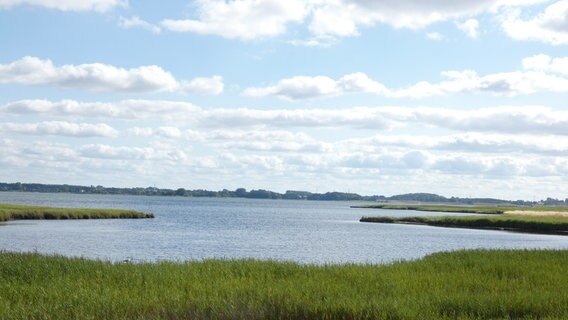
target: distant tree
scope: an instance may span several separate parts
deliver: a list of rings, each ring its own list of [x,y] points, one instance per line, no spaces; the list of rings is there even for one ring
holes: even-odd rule
[[[239,188],[235,190],[235,195],[238,197],[245,197],[249,194],[248,193],[245,188]]]
[[[186,194],[186,190],[183,188],[178,188],[175,193],[176,196],[185,196]]]

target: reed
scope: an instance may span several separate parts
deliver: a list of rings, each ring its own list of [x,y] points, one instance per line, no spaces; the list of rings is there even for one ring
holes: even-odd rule
[[[48,219],[113,219],[117,218],[121,219],[134,218],[154,218],[153,214],[140,212],[131,210],[107,209],[66,208],[62,208],[35,206],[8,204],[0,204],[0,221],[35,219],[35,220]]]
[[[568,272],[568,251],[475,250],[433,254],[417,261],[392,263],[387,265],[303,265],[285,262],[246,260],[212,260],[177,263],[169,262],[134,264],[122,264],[28,253],[0,253],[0,319],[13,319],[458,319],[568,319]]]

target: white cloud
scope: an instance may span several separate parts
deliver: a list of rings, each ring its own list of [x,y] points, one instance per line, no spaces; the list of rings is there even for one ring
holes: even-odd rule
[[[27,134],[32,135],[51,135],[77,137],[114,137],[118,136],[118,131],[106,124],[73,123],[62,121],[44,121],[46,122],[34,123],[0,123],[0,131],[11,133]]]
[[[556,45],[563,45],[568,44],[568,0],[560,0],[551,4],[541,13],[530,19],[526,20],[522,18],[520,10],[511,10],[501,16],[501,22],[503,30],[511,37],[516,40],[535,41],[539,41]]]
[[[440,0],[430,1],[408,0],[388,0],[380,1],[358,0],[293,0],[284,2],[275,0],[199,0],[195,2],[197,17],[193,19],[166,19],[161,22],[162,27],[172,31],[216,35],[232,39],[251,40],[282,35],[286,32],[289,24],[307,24],[310,31],[315,37],[307,41],[291,41],[295,45],[319,46],[322,41],[314,40],[323,37],[331,38],[358,35],[362,27],[371,27],[377,24],[386,24],[396,28],[421,29],[434,23],[471,17],[484,12],[496,13],[500,8],[507,8],[531,5],[548,1],[549,0],[526,0],[522,1],[502,0],[457,1]]]
[[[356,151],[362,151],[366,153],[376,153],[386,149],[403,150],[407,149],[416,150],[436,150],[448,152],[491,154],[528,154],[558,156],[568,156],[568,137],[555,135],[537,135],[519,134],[515,135],[507,134],[469,133],[438,136],[420,135],[389,135],[383,134],[365,138],[356,138],[339,141],[335,143],[337,150]]]
[[[45,60],[35,57],[27,56],[8,64],[0,64],[0,84],[50,85],[66,88],[75,88],[95,92],[143,93],[160,92],[196,92],[210,94],[219,94],[222,90],[222,79],[217,76],[210,78],[197,78],[191,81],[177,81],[172,74],[155,65],[145,66],[130,69],[118,68],[114,66],[100,63],[56,66],[51,60]]]
[[[148,127],[144,128],[136,127],[128,130],[129,134],[134,136],[149,137],[159,137],[171,139],[181,139],[185,141],[200,142],[221,149],[237,149],[251,151],[280,152],[327,152],[333,149],[331,144],[316,140],[304,133],[295,133],[287,131],[269,130],[255,130],[251,131],[239,130],[216,130],[203,132],[191,130],[185,130],[175,127],[160,127],[156,129]]]
[[[553,58],[547,55],[543,54],[539,54],[523,59],[522,63],[525,70],[529,70],[540,71],[550,73],[556,73],[568,76],[568,57],[557,58]]]
[[[524,133],[568,135],[568,111],[557,111],[538,106],[510,107],[503,107],[485,108],[469,110],[461,110],[441,108],[369,107],[361,107],[342,109],[282,109],[278,110],[240,109],[218,109],[205,111],[199,117],[200,123],[210,126],[227,126],[231,127],[252,126],[297,127],[344,127],[383,130],[402,125],[418,124],[466,132]]]
[[[248,88],[242,93],[245,95],[255,97],[275,96],[289,100],[296,100],[313,98],[334,96],[351,92],[366,92],[380,94],[386,91],[385,87],[381,84],[373,80],[364,73],[359,72],[346,75],[337,80],[324,76],[317,76],[313,77],[305,76],[298,76],[286,79],[280,80],[276,85],[267,87]]]
[[[446,37],[442,34],[438,32],[428,32],[427,34],[426,32],[426,37],[431,40],[438,41],[444,40],[445,38]]]
[[[454,71],[444,71],[440,74],[447,80],[436,83],[421,81],[405,88],[389,88],[365,74],[360,72],[348,74],[336,80],[325,76],[298,76],[280,80],[274,85],[263,87],[254,87],[248,88],[243,91],[244,96],[261,97],[273,96],[288,100],[296,100],[320,98],[336,96],[352,93],[370,93],[392,98],[421,98],[461,93],[487,93],[510,96],[531,94],[541,92],[555,92],[564,93],[568,92],[568,58],[552,58],[543,54],[523,59],[523,70],[488,74],[480,77],[474,70]]]
[[[518,134],[522,133],[564,135],[568,135],[568,111],[555,111],[545,107],[531,106],[520,107],[516,106],[503,106],[505,107],[484,108],[469,110],[443,109],[437,108],[422,108],[412,109],[409,115],[414,122],[460,131],[479,132],[512,133]]]
[[[318,37],[313,37],[306,39],[297,39],[288,41],[288,43],[294,46],[313,47],[320,47],[324,48],[333,46],[337,43],[337,39],[335,37],[325,36],[320,36]]]
[[[179,138],[182,136],[182,132],[178,128],[169,126],[162,126],[157,129],[158,134],[165,137],[170,138]]]
[[[195,4],[198,15],[198,19],[188,19],[180,20],[166,19],[161,22],[161,26],[169,30],[179,32],[192,32],[202,34],[211,34],[229,38],[234,38],[245,40],[276,36],[285,33],[287,24],[294,22],[301,22],[307,13],[306,1],[296,0],[291,0],[283,2],[278,0],[249,0],[231,1],[209,0],[197,0]]]
[[[10,8],[23,5],[36,6],[64,11],[94,11],[103,12],[111,10],[117,7],[125,7],[129,4],[127,0],[0,0],[0,8]]]
[[[54,102],[42,100],[23,100],[0,105],[0,113],[15,115],[30,115],[35,114],[56,117],[89,117],[132,119],[161,119],[171,121],[181,121],[187,125],[198,126],[209,128],[270,127],[305,127],[318,128],[329,127],[334,128],[343,127],[361,129],[384,130],[403,125],[418,124],[466,132],[524,133],[537,134],[568,135],[568,111],[560,111],[541,106],[503,106],[465,110],[461,109],[424,107],[413,108],[403,107],[356,107],[340,109],[313,108],[307,109],[269,109],[235,108],[203,108],[184,102],[141,100],[129,100],[112,103],[85,103],[69,100]]]
[[[479,34],[478,27],[479,29],[479,24],[478,20],[470,18],[471,19],[469,19],[462,23],[456,23],[456,26],[467,35],[472,38],[478,38]]]
[[[126,29],[135,28],[141,28],[149,31],[155,34],[159,34],[161,32],[161,28],[159,26],[155,25],[143,20],[137,16],[132,16],[134,17],[128,18],[120,17],[119,24],[119,26]]]
[[[316,140],[304,133],[284,131],[264,130],[247,131],[237,130],[216,130],[203,135],[202,138],[205,142],[217,143],[219,148],[228,149],[237,149],[251,151],[284,152],[300,152],[304,153],[308,152],[324,153],[333,150],[333,145]]]
[[[201,112],[202,109],[190,103],[173,101],[145,100],[126,100],[114,103],[94,102],[80,102],[72,100],[63,100],[55,102],[44,100],[21,100],[14,102],[8,103],[0,107],[1,112],[23,115],[28,114],[34,114],[58,117],[64,117],[69,116],[129,119],[173,119],[190,117],[196,112]]]
[[[183,161],[187,159],[187,154],[182,150],[177,150],[169,148],[140,147],[118,146],[119,147],[102,144],[91,144],[80,147],[78,151],[79,151],[80,156],[87,158],[118,160],[152,160],[159,161],[163,160],[168,161]]]
[[[545,0],[511,1],[488,0],[474,1],[455,1],[439,0],[433,1],[405,0],[401,1],[393,0],[378,1],[360,0],[328,0],[326,1],[315,1],[312,19],[310,23],[310,30],[317,35],[352,36],[358,35],[360,27],[369,27],[378,24],[386,24],[396,28],[421,29],[434,23],[468,17],[485,12],[495,12],[502,7],[530,5],[547,1]]]
[[[220,76],[214,76],[210,78],[206,78],[200,77],[201,78],[196,78],[190,81],[185,81],[180,84],[180,91],[188,93],[201,93],[205,94],[218,95],[223,92],[224,88],[223,78]]]

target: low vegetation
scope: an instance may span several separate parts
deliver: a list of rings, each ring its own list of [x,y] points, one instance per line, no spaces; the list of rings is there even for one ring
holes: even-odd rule
[[[30,219],[106,219],[120,218],[122,219],[129,218],[153,218],[152,214],[130,210],[108,209],[61,208],[22,205],[8,204],[0,204],[0,221],[4,221]]]
[[[246,260],[225,261],[213,260],[180,263],[164,262],[149,264],[122,264],[28,253],[0,253],[0,319],[459,319],[568,319],[568,277],[568,251],[473,250],[434,254],[418,261],[393,263],[388,265],[334,265],[316,266],[282,262]]]
[[[445,227],[456,227],[482,229],[504,230],[531,233],[549,234],[568,235],[568,218],[564,217],[550,216],[533,216],[511,215],[493,215],[489,216],[445,216],[423,217],[365,217],[361,218],[361,222],[389,223],[418,224]]]
[[[374,205],[352,206],[352,208],[386,209],[397,210],[409,210],[431,212],[465,213],[480,214],[502,214],[513,211],[523,211],[546,212],[568,212],[568,207],[544,206],[525,207],[517,206],[461,206],[439,205],[424,205],[402,204],[372,204]]]
[[[432,226],[501,230],[532,233],[549,234],[568,235],[568,208],[547,206],[523,207],[485,206],[455,206],[433,205],[401,205],[379,204],[381,205],[358,206],[354,208],[369,208],[399,210],[409,210],[433,212],[479,214],[470,216],[427,216],[405,217],[380,216],[376,217],[361,217],[360,222],[390,223],[430,225]]]

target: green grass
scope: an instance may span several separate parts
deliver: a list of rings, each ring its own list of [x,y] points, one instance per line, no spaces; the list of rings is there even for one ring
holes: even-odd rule
[[[313,266],[279,262],[246,260],[226,261],[213,260],[181,263],[163,262],[155,264],[118,264],[80,259],[17,253],[0,253],[0,319],[297,319],[568,319],[568,251],[525,251],[503,250],[495,251],[478,250],[435,254],[418,261],[393,263],[388,265],[339,265]]]
[[[504,230],[534,233],[568,235],[568,218],[564,217],[550,216],[529,216],[507,215],[492,215],[490,216],[445,216],[423,217],[365,217],[361,218],[360,222],[391,223],[414,224],[422,224],[434,226],[451,227]]]
[[[432,212],[466,213],[489,214],[502,214],[508,211],[543,211],[541,212],[551,211],[568,212],[568,207],[557,207],[543,206],[527,207],[505,206],[467,206],[433,205],[418,205],[404,204],[400,205],[382,204],[374,205],[352,206],[352,208],[365,208],[382,209],[405,210],[423,211]]]
[[[153,218],[152,214],[128,210],[109,209],[59,208],[21,205],[9,204],[0,204],[0,221],[4,221],[28,219],[102,219],[125,218]]]

